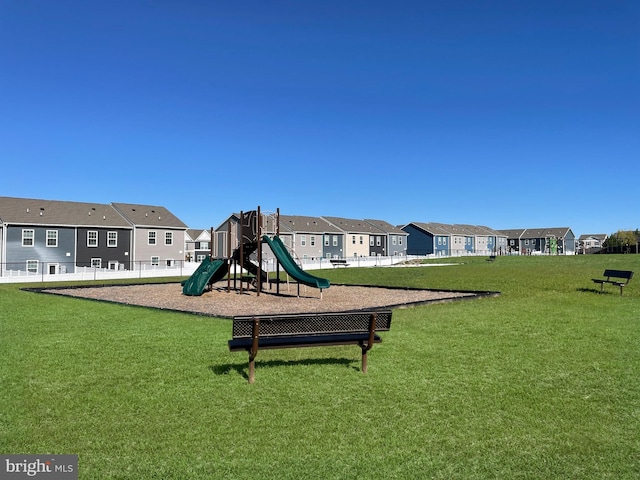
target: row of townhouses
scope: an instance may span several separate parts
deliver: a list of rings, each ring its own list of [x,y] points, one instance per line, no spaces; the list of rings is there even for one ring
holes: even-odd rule
[[[239,244],[238,226],[240,219],[239,214],[232,214],[217,227],[209,230],[191,229],[165,207],[122,203],[106,204],[0,197],[0,276],[12,270],[46,274],[73,273],[80,268],[97,268],[115,270],[134,270],[161,266],[170,267],[181,261],[200,261],[208,255],[224,258]],[[380,256],[432,255],[439,256],[522,254],[575,254],[576,240],[570,228],[495,230],[485,226],[412,222],[402,226],[395,226],[383,220],[371,219],[353,219],[329,216],[317,217],[281,215],[267,218],[264,231],[277,232],[298,259],[343,258]],[[277,227],[274,218],[280,218]]]
[[[51,274],[64,273],[73,273],[79,268],[87,267],[117,270],[132,270],[138,268],[152,268],[160,265],[171,266],[177,261],[183,261],[187,226],[164,207],[121,203],[103,204],[0,197],[0,276],[12,270]]]

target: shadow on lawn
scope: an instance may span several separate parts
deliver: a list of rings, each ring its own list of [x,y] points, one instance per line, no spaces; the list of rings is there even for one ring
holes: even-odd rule
[[[619,291],[608,291],[606,290],[601,292],[599,289],[593,288],[577,288],[576,290],[579,292],[587,293],[604,294],[608,294],[615,293],[619,294]]]
[[[343,365],[352,368],[357,371],[361,370],[358,360],[347,358],[325,358],[321,359],[313,359],[291,360],[287,361],[281,360],[272,360],[261,362],[256,359],[256,369],[260,369],[278,367],[284,367],[290,365],[329,365]],[[219,365],[212,365],[208,367],[215,375],[226,375],[235,372],[248,380],[248,362]]]

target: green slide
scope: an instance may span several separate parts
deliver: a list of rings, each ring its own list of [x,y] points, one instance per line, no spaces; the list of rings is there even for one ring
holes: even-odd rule
[[[265,235],[263,238],[270,247],[279,262],[283,267],[287,274],[300,283],[309,286],[321,289],[329,288],[330,284],[329,280],[313,276],[301,269],[289,253],[280,238],[276,236],[272,239]]]
[[[219,259],[213,260],[208,256],[207,256],[193,274],[183,283],[183,294],[187,295],[196,296],[202,295],[208,283],[213,283],[222,279],[226,275],[228,268],[227,261]]]

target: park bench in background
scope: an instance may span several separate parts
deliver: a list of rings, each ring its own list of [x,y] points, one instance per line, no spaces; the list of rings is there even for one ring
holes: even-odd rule
[[[606,284],[610,284],[614,285],[619,286],[620,290],[620,295],[622,295],[624,286],[626,286],[634,275],[632,271],[606,269],[603,274],[606,279],[592,279],[592,281],[601,285],[600,291],[603,292],[604,286]]]
[[[346,267],[349,265],[345,259],[341,259],[334,258],[330,259],[330,263],[335,267],[338,266],[342,266]]]
[[[377,311],[361,311],[334,313],[242,316],[233,318],[233,328],[232,339],[228,342],[230,351],[247,351],[249,355],[249,383],[253,383],[255,376],[255,357],[260,349],[272,349],[306,347],[349,345],[360,345],[362,354],[362,372],[367,373],[367,353],[374,344],[382,341],[376,332],[390,330],[392,310],[379,310]]]

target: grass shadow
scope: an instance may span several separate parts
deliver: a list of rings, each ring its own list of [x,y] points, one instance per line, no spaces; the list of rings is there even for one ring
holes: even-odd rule
[[[361,371],[360,363],[358,360],[349,358],[324,358],[322,359],[282,360],[270,360],[262,362],[256,359],[256,369],[283,367],[291,365],[343,365],[351,368],[357,371]],[[210,365],[209,368],[215,375],[225,375],[234,372],[248,380],[248,361],[240,363],[233,363],[218,365]],[[352,364],[357,363],[357,365]]]
[[[582,287],[584,288],[577,288],[576,291],[586,293],[605,294],[609,294],[614,293],[606,290],[604,291],[600,291],[599,289],[595,288],[586,288]]]

